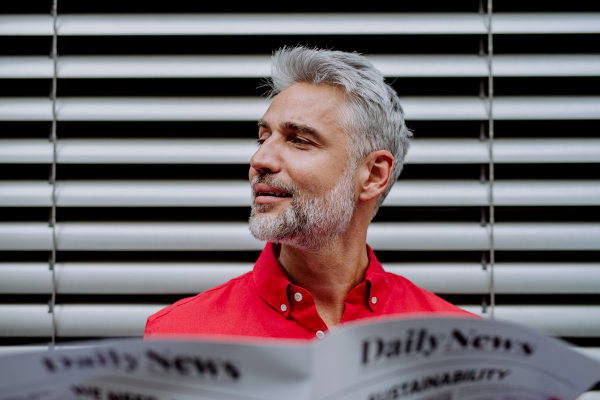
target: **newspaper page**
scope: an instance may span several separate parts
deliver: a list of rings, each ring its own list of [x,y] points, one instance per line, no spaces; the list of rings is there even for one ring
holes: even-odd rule
[[[265,399],[312,399],[319,400],[342,399],[381,400],[402,399],[421,400],[481,399],[572,400],[600,379],[600,365],[568,348],[558,341],[512,325],[471,319],[442,318],[384,320],[351,324],[319,341],[286,341],[282,340],[238,341],[152,341],[130,340],[108,341],[92,347],[38,352],[0,357],[0,400],[118,400]]]
[[[600,379],[600,364],[577,353],[557,340],[511,324],[470,319],[442,318],[386,320],[375,324],[357,324],[328,337],[315,345],[316,353],[315,364],[317,373],[315,399],[374,400],[485,400],[573,400]]]
[[[68,350],[57,350],[0,357],[0,400],[155,400],[242,399],[246,400],[271,399],[311,399],[313,384],[310,376],[313,348],[309,341],[304,344],[280,341],[274,344],[258,343],[162,341],[120,340],[88,348]]]

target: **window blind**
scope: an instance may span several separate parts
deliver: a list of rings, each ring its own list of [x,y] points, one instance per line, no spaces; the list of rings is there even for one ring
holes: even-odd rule
[[[291,5],[250,13],[238,10],[168,6],[163,14],[152,8],[135,10],[108,3],[102,6],[59,0],[57,15],[50,15],[46,4],[25,9],[17,4],[0,15],[0,84],[3,89],[0,98],[0,208],[0,255],[0,354],[53,340],[59,345],[77,339],[142,335],[146,317],[180,298],[202,292],[250,270],[263,244],[250,237],[247,227],[250,201],[247,167],[255,148],[256,122],[269,106],[260,86],[269,73],[270,52],[280,46],[302,44],[367,54],[398,92],[415,139],[405,169],[369,230],[368,240],[386,268],[483,317],[520,323],[568,340],[588,354],[600,359],[600,182],[597,171],[600,160],[600,55],[595,47],[600,35],[600,13],[594,9],[549,8],[536,12],[511,1],[491,11],[484,2],[450,10],[445,2],[432,2],[429,7],[368,5],[350,12],[296,10]]]

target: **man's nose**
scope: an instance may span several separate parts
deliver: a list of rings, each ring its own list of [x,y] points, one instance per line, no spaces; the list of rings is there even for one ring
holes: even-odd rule
[[[250,164],[252,168],[260,172],[268,172],[277,173],[281,168],[281,149],[274,134],[264,141],[252,157],[250,161]]]

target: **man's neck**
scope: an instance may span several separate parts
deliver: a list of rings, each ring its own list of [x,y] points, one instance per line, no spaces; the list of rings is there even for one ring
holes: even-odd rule
[[[279,249],[279,254],[275,254],[279,263],[288,276],[291,282],[308,290],[314,299],[319,315],[330,329],[340,323],[344,312],[345,306],[344,300],[350,291],[364,280],[366,270],[369,264],[369,260],[366,245],[366,236],[358,238],[354,235],[347,235],[343,234],[318,249],[308,250],[300,249],[283,244]]]

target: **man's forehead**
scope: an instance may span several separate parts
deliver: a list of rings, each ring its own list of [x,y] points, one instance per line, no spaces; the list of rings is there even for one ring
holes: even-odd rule
[[[336,115],[345,102],[345,95],[337,88],[330,85],[317,85],[306,83],[295,83],[282,91],[273,99],[265,115],[292,121],[296,121],[307,124],[312,119]]]

